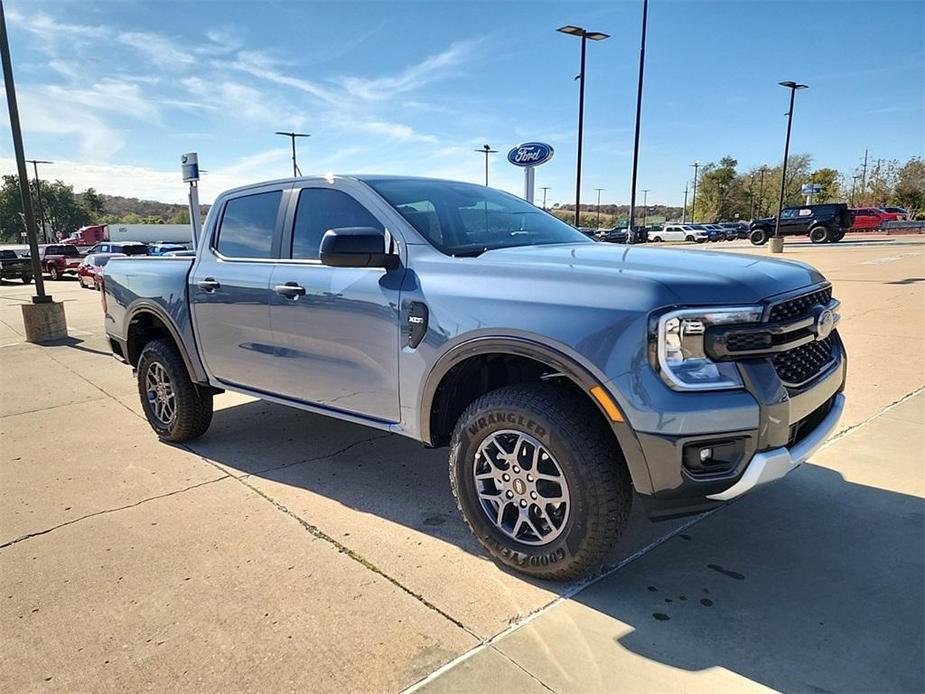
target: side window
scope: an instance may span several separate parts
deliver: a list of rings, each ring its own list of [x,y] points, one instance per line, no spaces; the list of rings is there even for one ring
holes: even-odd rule
[[[294,224],[291,251],[291,259],[318,259],[321,240],[326,230],[347,227],[371,227],[382,230],[383,226],[366,208],[355,199],[342,191],[325,188],[304,188],[299,195]]]
[[[226,203],[219,230],[215,249],[224,256],[235,258],[270,258],[274,233],[282,191],[271,191],[231,199]]]
[[[782,211],[781,215],[781,219],[791,219],[795,217],[797,210],[793,208],[789,208]]]

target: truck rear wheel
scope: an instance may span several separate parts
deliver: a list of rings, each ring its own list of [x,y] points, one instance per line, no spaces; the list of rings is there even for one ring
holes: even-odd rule
[[[32,275],[30,274],[24,274],[21,276],[21,280],[23,284],[27,284],[31,283],[32,279]]]
[[[460,417],[452,436],[450,452],[450,482],[456,503],[472,533],[491,555],[507,566],[534,577],[556,580],[575,580],[598,570],[626,526],[632,500],[632,488],[626,466],[616,442],[596,408],[580,396],[551,384],[526,383],[509,386],[490,392],[475,400]]]
[[[828,242],[830,239],[829,229],[823,225],[819,225],[810,229],[809,236],[812,243],[817,244]]]
[[[143,410],[149,423],[162,441],[181,442],[197,438],[206,432],[211,422],[213,410],[212,394],[199,387],[191,381],[182,358],[172,341],[160,339],[149,342],[142,351],[137,368],[138,387]]]

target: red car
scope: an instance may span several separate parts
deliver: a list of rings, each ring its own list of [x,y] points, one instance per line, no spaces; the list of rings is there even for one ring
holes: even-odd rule
[[[898,215],[894,213],[890,213],[874,208],[860,208],[851,210],[854,215],[854,221],[850,231],[875,229],[879,229],[884,221],[892,221],[898,219]]]
[[[114,253],[112,254],[93,254],[86,256],[78,269],[78,278],[82,288],[98,289],[102,289],[102,278],[103,268],[112,257],[121,257],[126,254]]]

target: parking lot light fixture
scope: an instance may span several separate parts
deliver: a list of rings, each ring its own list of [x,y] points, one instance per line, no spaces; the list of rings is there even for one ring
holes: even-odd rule
[[[484,144],[482,148],[474,150],[475,152],[484,154],[485,160],[485,186],[488,187],[489,185],[489,155],[497,152],[497,150],[493,150],[488,144]]]
[[[601,192],[606,189],[600,188],[596,188],[597,194],[597,228],[600,229],[601,227]]]
[[[786,183],[786,176],[789,152],[795,96],[796,91],[808,88],[807,85],[798,83],[793,81],[784,81],[778,83],[782,86],[790,90],[790,97],[787,126],[785,144],[784,155],[782,165],[781,180],[778,209],[775,221],[774,237],[770,244],[770,253],[782,253],[783,249],[783,243],[779,233],[780,225],[780,219],[784,203],[784,199]]]
[[[576,79],[579,81],[579,103],[577,145],[576,181],[575,226],[580,226],[580,201],[582,154],[583,128],[584,92],[586,53],[586,40],[601,41],[607,39],[610,35],[600,32],[590,32],[581,27],[570,25],[566,25],[556,30],[562,33],[577,36],[581,39],[580,46],[580,72]]]
[[[293,178],[300,176],[301,172],[297,164],[296,142],[296,138],[307,138],[311,136],[309,134],[303,133],[281,131],[277,131],[273,134],[289,137],[291,140],[291,154],[293,169]]]
[[[641,122],[641,115],[643,91],[647,22],[648,6],[648,0],[643,0],[641,28],[641,37],[637,89],[633,158],[631,178],[631,189],[630,212],[628,226],[629,230],[627,242],[631,242],[635,223],[635,202],[638,166]]]
[[[540,188],[543,192],[543,199],[542,208],[545,212],[546,208],[547,200],[547,191],[551,188],[548,186],[545,186]]]

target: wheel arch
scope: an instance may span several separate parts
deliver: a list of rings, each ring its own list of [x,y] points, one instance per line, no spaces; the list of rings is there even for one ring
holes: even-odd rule
[[[155,303],[143,301],[132,307],[125,318],[128,326],[126,337],[126,351],[125,356],[131,366],[135,367],[146,344],[155,339],[168,338],[172,340],[180,354],[191,380],[196,383],[207,384],[207,377],[197,359],[192,358],[176,326],[164,309]]]
[[[468,365],[479,365],[484,360],[497,357],[506,357],[536,364],[545,376],[523,379],[530,380],[564,379],[585,398],[593,403],[603,420],[611,428],[617,447],[622,453],[635,488],[642,493],[651,493],[653,487],[646,462],[636,435],[620,413],[622,421],[613,421],[602,405],[591,393],[592,388],[603,387],[602,382],[587,368],[568,355],[553,347],[527,338],[509,337],[480,337],[462,343],[445,352],[435,363],[428,375],[423,386],[418,414],[420,439],[428,446],[441,446],[446,444],[458,417],[469,403],[486,392],[511,382],[471,387],[464,397],[454,399],[453,387],[471,373],[466,371]]]

